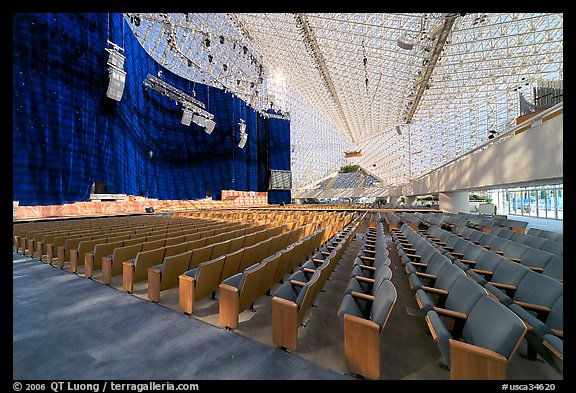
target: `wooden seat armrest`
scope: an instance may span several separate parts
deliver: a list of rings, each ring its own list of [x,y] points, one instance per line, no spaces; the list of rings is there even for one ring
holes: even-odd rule
[[[302,287],[306,284],[305,283],[300,281],[294,280],[290,280],[290,284],[293,285]]]
[[[506,258],[514,262],[521,263],[522,261],[522,259],[520,258],[515,258],[510,257]]]
[[[495,253],[499,255],[503,256],[504,252],[502,251],[492,251]]]
[[[410,248],[403,248],[404,251],[408,251],[414,253],[416,252],[416,249]]]
[[[410,262],[413,266],[420,267],[427,267],[428,265],[423,263],[417,262]]]
[[[374,261],[377,259],[373,257],[363,256],[358,257],[362,260],[367,260]]]
[[[483,247],[488,250],[490,250],[491,247],[488,245],[480,245]]]
[[[375,271],[376,269],[375,267],[371,266],[363,265],[359,265],[361,269],[369,270],[371,271]]]
[[[453,247],[444,245],[441,247],[450,252],[454,251],[453,250]]]
[[[540,267],[528,267],[532,270],[539,273],[543,273],[543,271],[544,269]]]
[[[497,288],[505,289],[510,290],[516,290],[516,287],[512,285],[505,284],[494,282],[490,282],[490,284]]]
[[[451,251],[452,252],[448,252],[452,255],[456,257],[463,257],[464,255],[464,254]]]
[[[374,283],[375,281],[376,280],[372,279],[362,276],[355,276],[355,278],[359,281],[363,281],[369,283]]]
[[[366,300],[372,301],[374,300],[374,296],[358,292],[352,290],[351,295],[354,297],[360,298]]]
[[[535,304],[525,302],[514,300],[514,303],[524,308],[536,311],[540,311],[542,312],[549,313],[551,308]]]
[[[430,292],[442,295],[448,295],[448,291],[441,289],[436,288],[427,286],[422,286],[422,289],[426,292]]]
[[[477,262],[473,260],[464,259],[460,259],[460,261],[469,265],[475,265]]]
[[[449,343],[452,350],[467,352],[480,357],[488,359],[493,360],[500,363],[507,363],[508,361],[504,356],[494,351],[467,343],[459,341],[453,339],[449,339]]]
[[[316,271],[316,270],[309,268],[304,268],[302,269],[304,272],[313,273]]]
[[[321,254],[324,255],[330,255],[330,252],[326,251],[321,251]]]
[[[431,279],[435,279],[438,277],[435,275],[422,272],[415,272],[415,273],[417,276]]]
[[[479,269],[470,269],[473,271],[479,274],[488,275],[492,275],[493,273],[493,272],[485,270]]]
[[[460,319],[465,320],[467,319],[467,315],[463,313],[443,308],[437,307],[435,305],[434,310],[439,314],[440,314],[456,319]]]
[[[413,257],[419,259],[421,259],[421,256],[416,254],[404,254],[411,259]]]
[[[556,336],[560,338],[563,338],[563,330],[554,329],[550,329],[552,333]]]
[[[547,348],[557,357],[561,360],[563,361],[563,353],[560,352],[552,345],[546,340],[544,340],[543,343],[543,345]]]
[[[324,263],[325,261],[325,260],[314,258],[311,260],[316,263]]]

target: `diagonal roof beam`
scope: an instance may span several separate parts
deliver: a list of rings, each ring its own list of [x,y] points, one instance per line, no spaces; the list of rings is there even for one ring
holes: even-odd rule
[[[314,33],[309,24],[306,16],[301,13],[295,13],[294,16],[298,27],[302,33],[305,45],[311,52],[311,54],[318,67],[318,68],[331,97],[335,103],[338,110],[345,125],[347,131],[351,138],[352,143],[356,143],[356,139],[352,133],[341,103],[338,97],[334,83],[331,77],[324,58],[320,49]]]
[[[442,27],[438,34],[428,62],[422,75],[415,83],[415,93],[413,103],[408,109],[405,120],[406,124],[410,124],[412,120],[413,116],[417,109],[420,101],[425,91],[436,64],[441,54],[443,47],[455,21],[457,15],[452,15],[446,17],[442,22]]]

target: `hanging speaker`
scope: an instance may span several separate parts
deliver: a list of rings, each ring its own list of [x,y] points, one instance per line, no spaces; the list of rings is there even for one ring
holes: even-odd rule
[[[204,122],[205,131],[207,134],[211,134],[214,129],[216,123],[212,120],[208,119],[205,119]]]
[[[109,67],[109,83],[106,96],[117,101],[121,101],[123,93],[125,82],[126,76],[126,72],[122,70],[113,67]]]
[[[203,127],[207,126],[205,125],[205,121],[206,119],[204,117],[196,115],[193,115],[192,120],[193,123],[199,126]]]
[[[241,133],[240,134],[240,140],[238,146],[239,147],[243,149],[247,141],[248,135],[247,133],[243,132]]]
[[[190,126],[192,119],[193,113],[189,110],[186,107],[183,112],[181,123],[187,126]]]

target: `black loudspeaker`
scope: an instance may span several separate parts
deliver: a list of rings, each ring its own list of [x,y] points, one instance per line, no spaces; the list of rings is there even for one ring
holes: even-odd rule
[[[107,183],[103,182],[95,182],[95,186],[94,188],[95,194],[107,194],[108,192],[107,187]]]
[[[146,207],[145,210],[147,213],[154,213],[154,208],[152,207]]]

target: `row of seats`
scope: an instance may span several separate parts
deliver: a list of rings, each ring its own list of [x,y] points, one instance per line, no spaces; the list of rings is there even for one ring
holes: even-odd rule
[[[93,255],[95,247],[99,244],[105,243],[111,234],[116,240],[119,234],[110,231],[96,235],[87,234],[80,237],[74,236],[70,237],[56,238],[52,244],[48,249],[57,247],[58,266],[62,268],[68,261],[70,271],[77,272],[78,267],[86,262],[86,254]],[[208,237],[223,233],[233,229],[237,229],[239,224],[235,222],[218,222],[213,224],[203,225],[203,224],[186,227],[171,232],[163,231],[147,231],[144,235],[151,236],[155,236],[161,240],[163,235],[169,245],[186,241],[188,236],[191,239],[202,237]],[[142,235],[137,228],[134,234],[130,235],[130,239],[137,237],[141,239]],[[64,242],[63,246],[59,246],[61,240]],[[196,235],[200,232],[200,236]]]
[[[555,241],[563,241],[563,234],[555,231],[539,229],[540,228],[530,228],[527,233],[533,236],[543,237],[544,238]]]
[[[274,291],[272,301],[272,320],[273,342],[282,349],[292,351],[297,348],[299,327],[308,311],[313,304],[318,294],[331,274],[346,249],[365,219],[366,213],[356,217],[350,224],[328,241],[328,243],[306,262],[279,287]]]
[[[335,215],[326,222],[327,226],[317,228],[314,233],[308,233],[303,226],[238,251],[230,250],[228,254],[222,256],[200,264],[197,268],[190,269],[179,276],[179,301],[180,307],[185,313],[192,314],[194,301],[201,299],[211,293],[215,300],[215,289],[220,288],[220,321],[227,329],[235,329],[238,324],[238,314],[252,304],[255,297],[268,293],[272,284],[281,281],[285,273],[293,268],[294,264],[301,260],[320,245],[326,232],[330,232],[346,221],[343,217],[336,221],[338,217]],[[308,224],[307,228],[314,228],[313,224]]]
[[[285,248],[279,252],[271,255],[267,258],[250,266],[239,273],[223,280],[219,287],[220,291],[220,322],[227,330],[232,330],[238,327],[240,313],[249,307],[253,308],[254,300],[265,294],[269,294],[272,284],[283,281],[284,275],[293,270],[296,265],[306,258],[325,241],[325,237],[332,233],[351,217],[319,229]]]
[[[549,252],[563,257],[563,240],[553,240],[542,237],[536,236],[526,233],[522,233],[503,228],[495,228],[490,233],[490,234],[517,242],[531,247]],[[474,228],[467,228],[460,234],[464,237],[469,237],[473,235]]]
[[[465,227],[469,227],[489,232],[495,228],[501,227],[524,233],[528,224],[526,221],[512,220],[505,217],[491,216],[460,212],[456,213],[442,212],[443,213],[433,212],[428,213],[416,212],[413,215],[430,225],[450,227],[456,230]]]
[[[410,244],[421,260],[428,260],[428,263],[406,262],[407,271],[414,272],[416,268],[425,269],[416,275],[432,281],[439,295],[446,296],[456,277],[464,272],[469,278],[486,290],[488,294],[515,313],[529,328],[526,338],[529,346],[529,357],[535,359],[536,352],[557,369],[561,368],[563,353],[562,349],[563,301],[563,285],[556,280],[535,272],[520,264],[476,246],[480,253],[476,261],[468,259],[468,256],[449,259],[455,254],[439,252],[442,250],[429,243],[428,239],[407,227],[402,227],[403,241],[399,241],[399,249],[406,249],[406,244]],[[411,288],[416,292],[422,287],[413,275],[410,279]],[[425,308],[427,303],[417,296],[416,300],[421,308]],[[454,262],[449,269],[445,265],[446,261]],[[532,329],[536,325],[539,329]]]
[[[449,254],[448,257],[453,260],[458,259],[480,262],[481,253],[486,250],[523,265],[533,270],[560,281],[563,281],[563,257],[516,242],[495,236],[489,233],[483,233],[477,230],[471,238],[467,239],[440,228],[431,226],[426,233],[437,245],[440,249]],[[481,262],[493,267],[496,260],[488,256]],[[485,264],[482,268],[488,268]]]
[[[247,265],[255,261],[259,261],[285,247],[293,235],[285,224],[265,230],[261,237],[261,240],[253,244],[246,244],[246,236],[236,236],[232,239],[220,240],[216,243],[212,243],[200,248],[185,251],[179,254],[164,258],[160,263],[148,268],[148,298],[155,302],[159,302],[161,292],[179,285],[179,276],[189,271],[205,275],[211,272],[211,276],[214,280],[210,286],[216,289],[223,269],[225,260],[220,258],[230,252],[236,252],[240,247],[244,247],[244,254],[239,266],[242,267],[242,261]],[[244,243],[236,242],[238,248],[229,249],[235,239],[244,239]],[[232,272],[232,265],[228,265],[226,270]]]
[[[397,291],[391,280],[392,276],[389,254],[385,241],[382,221],[374,228],[369,228],[363,239],[360,249],[355,259],[351,276],[338,312],[344,334],[344,347],[346,365],[350,373],[371,379],[380,379],[381,362],[380,357],[380,335],[386,325],[397,299]]]
[[[105,250],[109,253],[101,258],[102,280],[104,284],[110,285],[112,281],[112,277],[123,272],[123,263],[127,261],[136,260],[139,254],[157,249],[163,247],[176,246],[182,243],[189,243],[190,249],[205,247],[209,237],[218,235],[214,228],[202,228],[202,231],[174,236],[170,236],[170,234],[160,234],[147,237],[145,242],[138,243],[131,245],[126,245],[109,250]],[[257,233],[266,229],[266,225],[250,226],[250,224],[246,224],[227,228],[231,231],[221,233],[220,241],[232,239],[238,236],[244,236],[254,238],[253,244],[256,240]],[[91,263],[85,261],[85,276],[91,277],[88,267]],[[97,245],[94,250],[94,255],[100,254],[100,248],[106,245]],[[152,256],[149,254],[143,254],[140,259],[147,257]],[[236,245],[233,240],[231,245]],[[95,261],[98,259],[93,257]]]
[[[93,219],[87,219],[64,222],[57,222],[52,225],[43,225],[39,227],[24,229],[18,229],[17,223],[14,225],[13,234],[16,252],[20,252],[33,257],[35,249],[37,253],[36,256],[39,260],[46,250],[44,244],[52,243],[53,239],[57,237],[78,235],[77,237],[90,234],[106,233],[106,231],[114,231],[118,232],[123,228],[153,229],[163,227],[167,229],[172,227],[179,228],[181,220],[169,220],[165,218],[157,217],[136,216],[132,217],[125,217],[123,221],[116,217],[108,221],[101,219],[97,220]]]
[[[507,366],[515,354],[527,330],[521,319],[511,310],[488,295],[488,292],[477,283],[467,277],[464,271],[454,264],[421,234],[404,224],[401,229],[393,233],[393,239],[399,250],[403,250],[402,260],[409,275],[410,286],[419,307],[425,314],[425,320],[433,338],[437,342],[445,366],[450,369],[451,379],[507,379]]]

